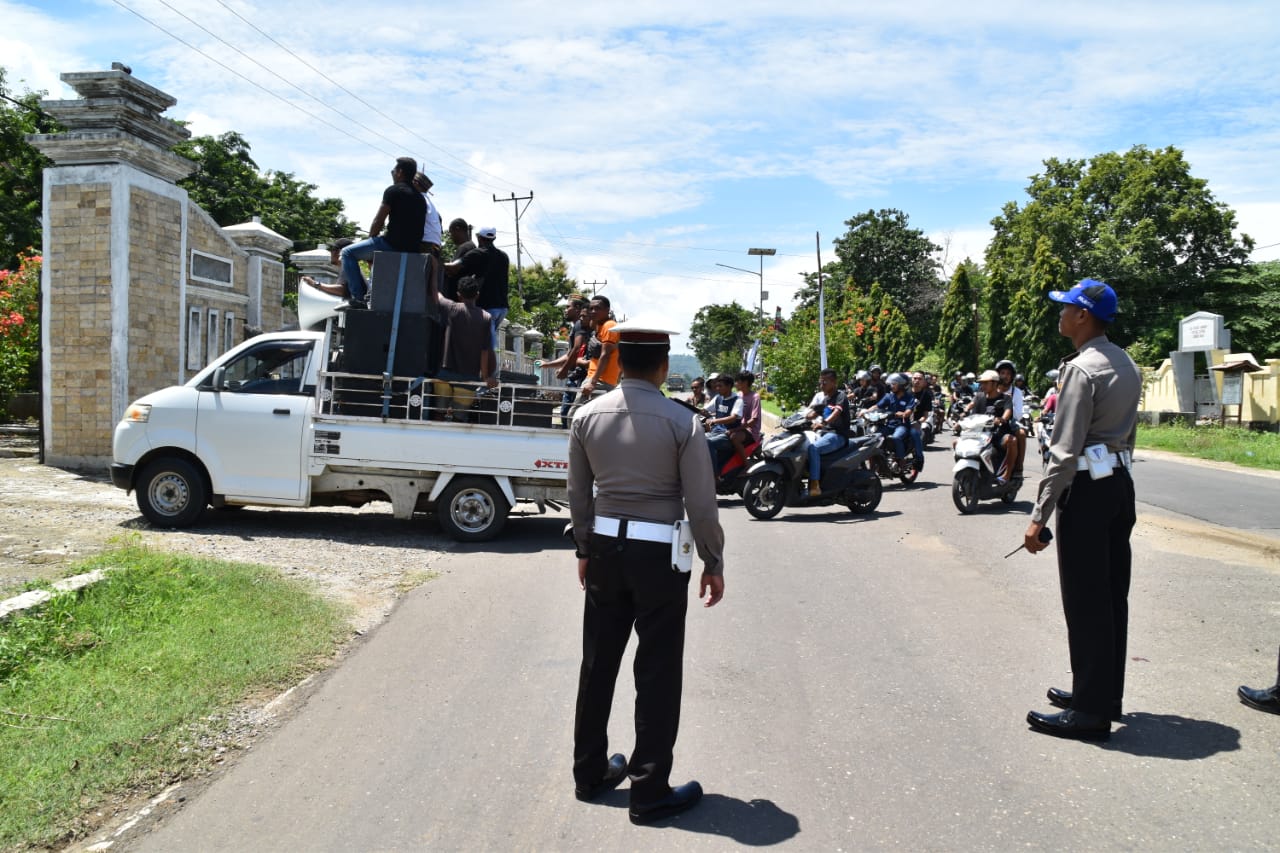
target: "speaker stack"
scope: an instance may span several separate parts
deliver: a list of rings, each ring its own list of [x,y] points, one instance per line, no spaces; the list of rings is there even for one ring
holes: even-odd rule
[[[427,293],[425,276],[427,255],[378,252],[374,255],[369,310],[347,310],[339,370],[344,372],[380,375],[389,369],[393,376],[414,377],[426,375],[432,367],[429,354],[432,350],[434,327],[427,314]],[[393,358],[392,353],[393,332],[395,340]]]

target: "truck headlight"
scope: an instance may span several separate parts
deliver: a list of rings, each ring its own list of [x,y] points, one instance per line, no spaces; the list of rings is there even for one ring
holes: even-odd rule
[[[134,403],[129,406],[123,416],[123,420],[127,422],[140,423],[147,423],[153,406],[146,404]]]

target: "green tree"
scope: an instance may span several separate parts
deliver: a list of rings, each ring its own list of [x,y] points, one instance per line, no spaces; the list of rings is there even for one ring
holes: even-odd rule
[[[18,268],[20,255],[29,248],[39,249],[42,244],[41,229],[42,170],[52,162],[27,142],[25,136],[32,133],[52,133],[59,129],[57,124],[40,110],[39,101],[45,93],[28,91],[17,97],[12,96],[6,87],[4,69],[0,67],[0,268],[14,270]]]
[[[746,309],[735,301],[727,305],[714,304],[705,306],[698,311],[690,327],[690,346],[701,365],[709,372],[735,372],[740,369],[744,352],[749,349],[758,330],[758,325],[755,311]]]
[[[937,329],[937,312],[943,292],[936,254],[942,248],[929,240],[922,231],[910,227],[907,215],[898,209],[880,209],[861,213],[846,221],[847,232],[834,240],[836,259],[823,267],[826,284],[853,282],[864,294],[873,283],[878,283],[904,313],[917,339],[931,340]],[[802,306],[814,306],[817,302],[817,276],[806,276],[807,284],[796,297]],[[838,289],[829,292],[827,309],[835,315],[842,314],[848,289],[838,285]]]
[[[336,198],[320,198],[315,195],[316,185],[297,180],[292,173],[271,170],[262,174],[252,157],[250,145],[241,134],[232,131],[216,136],[196,137],[175,145],[173,151],[197,162],[198,170],[178,183],[221,226],[244,223],[259,215],[263,225],[294,241],[294,250],[306,250],[339,237],[356,236],[356,224],[345,217],[341,200]]]
[[[1252,353],[1258,359],[1280,357],[1280,261],[1268,261],[1228,270],[1215,277],[1212,289],[1205,297],[1206,310],[1222,314],[1231,332],[1233,350]]]
[[[1110,333],[1116,341],[1129,347],[1138,362],[1147,363],[1175,346],[1177,318],[1200,307],[1206,283],[1222,272],[1240,268],[1254,245],[1251,237],[1234,237],[1235,213],[1213,196],[1204,180],[1193,177],[1181,151],[1174,147],[1152,150],[1140,145],[1123,152],[1104,153],[1087,160],[1046,160],[1044,173],[1032,177],[1025,204],[1010,202],[992,222],[996,233],[986,255],[993,297],[989,312],[999,311],[998,295],[1011,294],[1032,275],[1040,238],[1048,239],[1050,253],[1062,263],[1069,283],[1087,277],[1105,280],[1116,288],[1122,309]],[[1001,347],[1005,340],[997,334],[990,343]]]
[[[1032,387],[1038,387],[1046,371],[1057,366],[1062,357],[1070,351],[1071,345],[1057,330],[1056,317],[1061,306],[1048,300],[1045,295],[1050,291],[1068,289],[1069,285],[1065,264],[1053,254],[1049,238],[1042,237],[1037,244],[1031,273],[1024,285],[1015,292],[1010,307],[1011,326],[1009,332],[1006,353],[1019,367]]]
[[[944,368],[948,371],[969,367],[974,370],[979,366],[975,362],[979,348],[977,337],[978,330],[975,326],[975,306],[978,302],[979,294],[970,276],[975,264],[967,258],[955,269],[942,303],[937,343],[941,351]]]
[[[542,343],[544,357],[554,353],[554,339],[567,337],[568,327],[564,320],[564,309],[558,304],[576,290],[578,283],[568,275],[566,263],[562,256],[555,256],[547,266],[539,262],[523,269],[524,293],[523,301],[519,298],[516,283],[516,270],[513,264],[509,269],[509,300],[511,308],[509,316],[511,322],[535,329],[544,335]]]

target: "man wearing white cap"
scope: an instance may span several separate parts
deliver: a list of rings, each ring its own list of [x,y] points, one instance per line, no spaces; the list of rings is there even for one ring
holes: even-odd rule
[[[480,280],[480,289],[477,305],[490,314],[492,347],[497,353],[498,345],[497,330],[508,312],[509,266],[509,256],[495,245],[496,229],[490,225],[476,230],[477,246],[456,260],[445,265],[445,274],[450,277],[473,276]]]
[[[1057,509],[1059,579],[1067,627],[1073,683],[1071,692],[1050,686],[1046,698],[1063,712],[1048,714],[1030,711],[1026,720],[1035,731],[1066,738],[1104,740],[1110,737],[1111,721],[1121,720],[1127,643],[1128,601],[1131,573],[1130,534],[1136,520],[1134,485],[1130,473],[1141,387],[1141,374],[1131,358],[1104,334],[1117,313],[1117,297],[1110,285],[1086,278],[1068,291],[1051,291],[1048,298],[1062,304],[1057,328],[1078,350],[1059,367],[1060,391],[1048,465],[1023,543],[1034,554],[1048,545],[1039,538],[1050,513]]]
[[[580,586],[585,592],[582,661],[576,707],[574,738],[575,796],[589,802],[630,777],[630,820],[640,825],[677,814],[699,803],[703,790],[695,780],[674,788],[669,784],[680,713],[685,622],[693,547],[703,564],[698,593],[710,608],[723,598],[723,544],[709,455],[699,416],[662,395],[661,386],[668,374],[669,330],[629,321],[618,325],[622,380],[617,389],[582,406],[570,427],[568,491]],[[635,743],[631,757],[609,753],[607,728],[617,674],[633,627],[639,640],[635,655]]]

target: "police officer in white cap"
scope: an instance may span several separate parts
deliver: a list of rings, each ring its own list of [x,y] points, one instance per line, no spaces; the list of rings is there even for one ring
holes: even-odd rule
[[[1071,692],[1054,687],[1048,689],[1049,703],[1065,710],[1058,713],[1029,712],[1027,719],[1033,730],[1061,737],[1104,740],[1110,736],[1110,723],[1122,717],[1131,562],[1130,535],[1136,519],[1134,486],[1130,472],[1142,378],[1132,358],[1104,334],[1118,311],[1115,291],[1103,282],[1085,279],[1068,291],[1052,291],[1048,298],[1062,304],[1058,332],[1071,339],[1077,351],[1060,365],[1060,391],[1048,465],[1023,543],[1033,554],[1047,546],[1040,535],[1050,514],[1056,509],[1058,564],[1073,678]]]
[[[682,812],[701,800],[702,788],[696,780],[673,788],[669,781],[680,714],[685,623],[693,550],[703,563],[698,594],[709,608],[723,597],[723,532],[719,523],[709,454],[699,416],[663,395],[660,388],[668,373],[669,330],[631,321],[618,325],[622,379],[618,388],[583,405],[570,427],[568,490],[580,585],[585,592],[583,645],[574,734],[575,794],[579,800],[591,801],[630,777],[630,820],[636,824],[647,823]],[[609,756],[607,728],[616,677],[633,627],[638,638],[635,660],[635,743],[629,762],[621,753]]]

